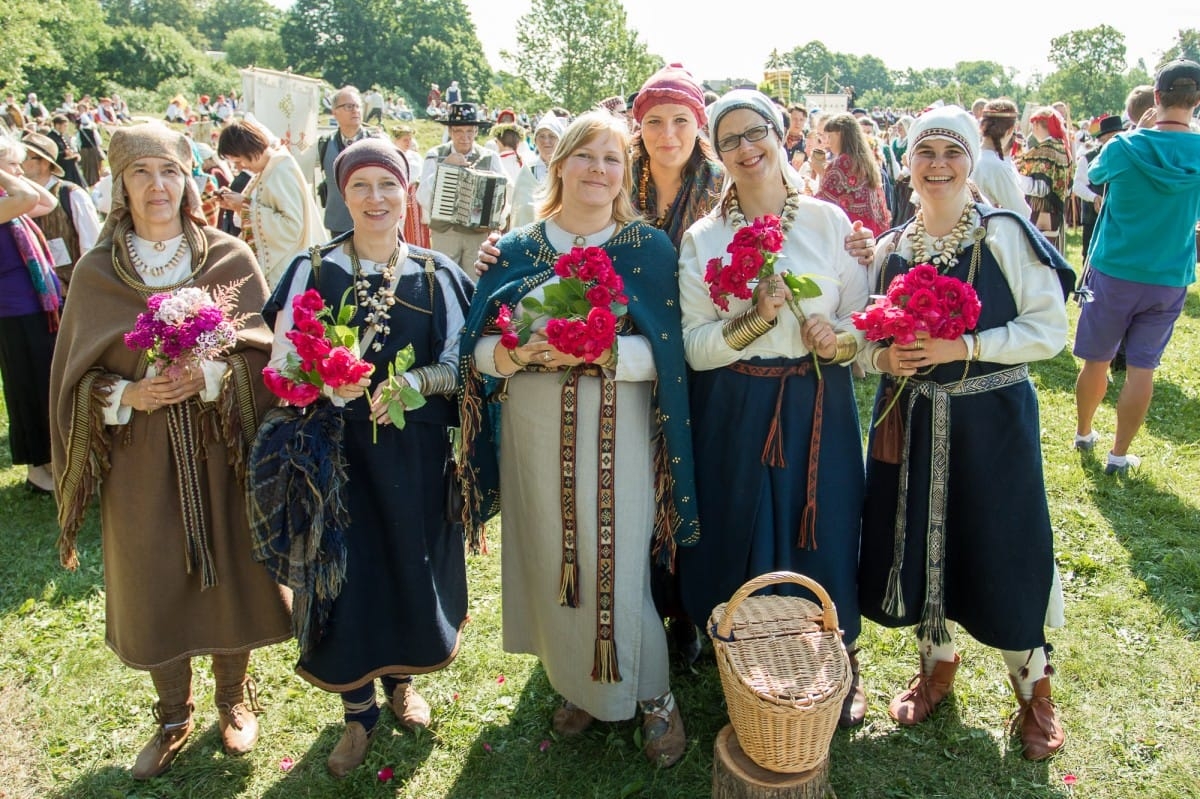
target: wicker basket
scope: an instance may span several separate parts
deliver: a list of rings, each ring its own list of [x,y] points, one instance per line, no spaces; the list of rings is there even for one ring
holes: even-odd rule
[[[728,602],[716,606],[708,622],[730,718],[742,749],[756,764],[774,772],[795,773],[811,770],[826,759],[843,702],[852,684],[849,661],[838,625],[836,610],[827,592],[813,579],[791,572],[772,572],[747,581]],[[777,595],[749,596],[756,591],[780,583],[793,583],[811,590],[821,602],[821,607],[803,598]]]

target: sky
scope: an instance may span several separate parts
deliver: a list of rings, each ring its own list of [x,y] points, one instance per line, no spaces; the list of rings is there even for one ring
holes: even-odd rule
[[[1130,67],[1141,57],[1152,74],[1164,51],[1172,46],[1180,29],[1200,29],[1200,3],[1195,0],[1116,0],[1105,3],[1116,10],[1100,13],[1092,2],[978,2],[967,4],[911,4],[873,0],[807,4],[794,0],[758,0],[742,7],[748,13],[735,13],[738,0],[691,0],[687,2],[655,0],[624,0],[628,24],[651,51],[669,63],[680,62],[701,80],[733,78],[761,79],[763,65],[773,48],[785,52],[814,40],[821,41],[830,52],[878,56],[890,70],[953,67],[958,61],[992,61],[1017,70],[1018,81],[1027,81],[1035,71],[1045,75],[1054,70],[1047,60],[1052,38],[1106,24],[1123,33]],[[515,49],[517,20],[530,10],[530,0],[465,0],[492,68],[509,69],[499,51]],[[849,19],[836,18],[838,9],[845,9]]]

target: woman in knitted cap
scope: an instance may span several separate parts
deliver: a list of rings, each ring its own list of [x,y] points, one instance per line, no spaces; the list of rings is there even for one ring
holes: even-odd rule
[[[202,224],[199,195],[191,178],[192,150],[188,140],[161,123],[116,129],[108,152],[113,174],[112,207],[96,247],[79,259],[72,277],[73,294],[82,300],[66,304],[51,374],[53,466],[59,493],[60,555],[68,569],[77,566],[76,538],[91,500],[99,490],[106,601],[106,642],[129,667],[149,671],[159,698],[153,711],[159,728],[140,753],[131,773],[144,780],[166,770],[193,728],[192,657],[211,653],[221,737],[227,754],[248,752],[257,738],[256,700],[247,671],[250,650],[289,638],[288,596],[252,558],[242,480],[246,446],[264,412],[275,403],[259,377],[270,350],[271,334],[259,313],[268,289],[246,244]],[[232,351],[216,360],[193,363],[158,374],[143,352],[132,349],[123,341],[152,294],[186,288],[210,290],[240,283],[233,313],[245,315]]]
[[[697,546],[679,549],[678,564],[682,601],[691,618],[700,622],[750,578],[776,570],[797,571],[815,578],[834,598],[852,659],[854,684],[845,701],[839,724],[850,727],[863,721],[866,699],[858,674],[855,643],[860,627],[855,582],[863,485],[860,432],[849,365],[863,340],[849,319],[867,303],[867,273],[844,248],[853,226],[839,206],[802,195],[797,174],[787,163],[781,114],[767,96],[750,89],[726,93],[710,110],[711,137],[726,171],[726,188],[718,207],[685,232],[680,250],[679,284],[685,349],[693,375],[691,404],[701,536]],[[804,320],[784,308],[786,289],[779,274],[758,281],[752,298],[715,301],[705,277],[711,260],[727,261],[730,242],[753,218],[778,216],[782,233],[781,268],[818,274],[822,295],[803,301]],[[819,379],[813,363],[821,358]]]
[[[883,374],[876,406],[884,425],[872,428],[858,588],[864,615],[886,626],[916,625],[921,666],[909,689],[893,698],[888,712],[901,725],[916,725],[928,717],[949,692],[960,660],[954,649],[957,624],[981,643],[1001,650],[1020,706],[1017,723],[1026,758],[1039,760],[1054,754],[1064,741],[1051,696],[1045,627],[1062,625],[1062,599],[1055,572],[1040,445],[1037,398],[1026,362],[1050,358],[1062,351],[1068,327],[1064,299],[1076,282],[1070,267],[1022,215],[974,201],[968,178],[981,153],[976,118],[954,105],[922,113],[909,130],[909,157],[913,187],[921,202],[909,224],[885,236],[871,278],[872,293],[886,294],[893,279],[922,264],[932,282],[953,278],[973,286],[981,305],[977,323],[964,330],[947,330],[938,338],[920,330],[911,344],[869,342],[859,357],[865,368]]]
[[[535,221],[535,209],[539,201],[535,194],[545,180],[554,151],[562,134],[566,127],[566,120],[548,111],[538,122],[534,131],[534,138],[537,154],[536,159],[530,159],[522,167],[513,183],[513,189],[511,201],[510,229],[517,229]]]
[[[293,300],[314,289],[329,308],[337,310],[345,294],[356,307],[349,324],[358,328],[360,355],[376,367],[368,377],[334,390],[318,409],[343,428],[340,450],[345,464],[345,506],[350,521],[343,533],[345,557],[342,586],[322,596],[319,586],[299,586],[296,595],[329,600],[328,615],[317,624],[317,636],[302,636],[297,673],[316,686],[341,695],[346,727],[326,764],[333,775],[343,777],[364,761],[380,715],[375,693],[378,678],[398,723],[412,730],[430,723],[430,706],[414,689],[411,676],[444,668],[456,656],[467,608],[465,561],[461,529],[447,517],[447,463],[450,456],[449,428],[457,425],[457,346],[473,287],[462,271],[444,255],[405,243],[401,234],[407,207],[408,160],[390,141],[368,138],[347,147],[333,164],[334,176],[354,223],[352,230],[296,259],[284,275],[263,312],[275,331],[271,364],[281,369],[297,352],[288,335],[293,329]],[[289,449],[320,462],[310,443],[291,443],[301,428],[267,421],[254,448],[253,474],[263,489],[254,506],[256,534],[275,517],[271,476],[286,467],[275,454]],[[416,362],[399,378],[420,391],[426,403],[406,411],[404,427],[395,427],[380,390],[399,351],[411,344]],[[266,529],[267,534],[298,541],[308,529]],[[288,573],[286,560],[272,564],[274,573]]]

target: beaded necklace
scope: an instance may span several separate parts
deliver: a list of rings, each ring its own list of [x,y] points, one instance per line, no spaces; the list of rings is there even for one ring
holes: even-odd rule
[[[785,235],[794,223],[800,203],[800,191],[790,185],[787,190],[787,195],[780,217],[780,231]],[[735,229],[745,226],[747,221],[741,210],[737,194],[737,188],[734,184],[729,191],[727,216]]]
[[[923,208],[918,208],[913,225],[907,234],[912,246],[914,264],[930,263],[944,272],[957,262],[958,255],[970,239],[979,240],[984,232],[982,227],[973,229],[972,222],[974,207],[973,202],[968,202],[964,207],[959,219],[947,235],[940,237],[932,237],[926,232]],[[926,242],[931,240],[934,253],[931,258]]]
[[[185,237],[181,235],[179,243],[173,256],[164,264],[153,267],[148,266],[138,253],[135,244],[135,238],[132,229],[126,232],[126,245],[132,265],[138,273],[156,278],[174,270],[181,262],[188,249]],[[161,251],[165,249],[165,244],[161,242],[154,242],[153,246],[156,251]]]
[[[351,261],[355,290],[359,307],[366,311],[364,322],[371,336],[375,339],[370,345],[373,350],[379,352],[383,347],[382,337],[386,337],[390,332],[389,322],[391,308],[395,303],[395,276],[401,248],[397,246],[382,269],[382,279],[378,290],[372,295],[369,279],[364,275],[352,239],[347,241],[347,250]]]
[[[648,204],[648,192],[650,173],[649,162],[642,169],[639,180],[638,195],[640,207],[644,216],[649,214],[652,210]],[[662,229],[666,222],[667,212],[665,211],[652,220],[652,225],[656,228]]]

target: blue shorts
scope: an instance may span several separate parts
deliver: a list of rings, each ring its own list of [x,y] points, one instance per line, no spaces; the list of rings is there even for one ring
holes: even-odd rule
[[[1124,339],[1127,365],[1137,368],[1156,369],[1171,337],[1175,323],[1181,312],[1186,298],[1187,288],[1141,283],[1109,276],[1092,269],[1086,281],[1094,299],[1082,306],[1073,351],[1075,356],[1087,361],[1110,362]]]

